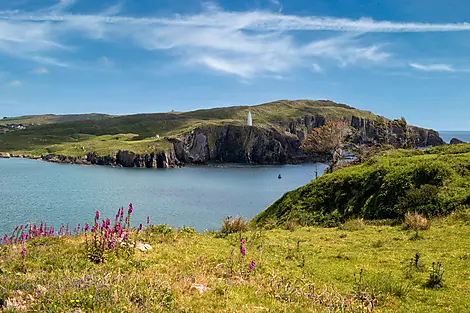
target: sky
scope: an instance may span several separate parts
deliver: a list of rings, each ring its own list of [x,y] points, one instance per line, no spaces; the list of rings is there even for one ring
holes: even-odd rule
[[[179,111],[234,105],[252,105],[283,99],[328,99],[391,118],[405,117],[410,124],[441,130],[470,130],[470,3],[466,0],[230,0],[209,1],[183,0],[0,0],[0,116],[11,116],[52,113],[58,114],[95,112],[114,114]]]

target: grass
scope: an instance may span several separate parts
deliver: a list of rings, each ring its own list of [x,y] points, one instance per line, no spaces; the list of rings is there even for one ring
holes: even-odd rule
[[[33,125],[51,124],[69,122],[84,120],[99,120],[108,118],[112,117],[110,115],[93,113],[91,114],[81,114],[59,115],[50,114],[42,115],[34,115],[15,117],[8,117],[0,118],[0,125],[14,124]]]
[[[431,228],[422,232],[423,239],[418,241],[409,240],[411,232],[399,226],[365,226],[342,237],[341,228],[299,227],[292,231],[279,229],[264,231],[253,231],[225,236],[215,234],[173,230],[160,226],[150,228],[139,234],[140,239],[151,244],[154,249],[144,252],[136,251],[131,259],[116,259],[97,265],[86,259],[84,236],[36,239],[26,244],[27,252],[25,259],[21,258],[22,245],[0,247],[0,302],[15,300],[30,312],[71,312],[80,308],[82,312],[322,312],[328,312],[329,306],[336,306],[336,312],[365,312],[359,305],[370,300],[376,306],[371,312],[466,312],[470,303],[470,258],[468,254],[470,223],[454,213],[451,217],[434,219]],[[440,262],[444,270],[443,285],[440,289],[427,287],[432,262]],[[405,271],[409,262],[418,251],[420,256],[419,262],[425,269],[415,272],[411,278],[406,278]],[[238,253],[240,236],[247,238],[245,258]],[[256,268],[251,274],[248,270],[251,260],[256,260]],[[340,303],[348,303],[349,311],[339,309]],[[208,288],[204,293],[198,290]]]
[[[470,145],[446,146],[422,150],[398,150],[386,151],[362,164],[344,168],[323,176],[296,190],[288,193],[254,218],[256,224],[270,223],[273,219],[278,223],[285,223],[290,220],[295,220],[302,225],[336,225],[352,218],[376,219],[401,218],[408,212],[415,212],[428,216],[446,214],[470,203]]]
[[[252,111],[255,127],[273,127],[281,130],[280,122],[286,122],[308,115],[315,115],[319,114],[327,118],[338,119],[350,118],[354,116],[372,119],[377,118],[372,113],[355,109],[329,101],[297,100],[299,101],[280,101],[254,106],[241,106],[200,110],[182,113],[169,113],[141,114],[113,117],[97,115],[92,118],[86,115],[68,116],[35,116],[1,120],[5,123],[22,122],[26,124],[30,122],[43,125],[29,127],[25,130],[8,132],[0,135],[0,152],[16,152],[21,151],[27,153],[43,151],[54,148],[54,145],[79,143],[84,140],[88,140],[95,136],[134,134],[138,135],[135,141],[154,138],[157,134],[162,137],[177,136],[193,130],[198,127],[210,127],[228,124],[235,125],[245,125],[248,111]],[[141,149],[138,143],[134,148]],[[112,143],[104,143],[109,146]],[[65,151],[71,148],[66,147]],[[147,145],[144,141],[143,146]]]

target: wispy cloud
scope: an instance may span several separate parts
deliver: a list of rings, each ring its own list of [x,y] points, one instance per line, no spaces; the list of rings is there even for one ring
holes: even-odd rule
[[[35,69],[34,68],[33,73],[36,74],[41,75],[48,74],[49,72],[49,70],[47,68],[43,67],[39,67]]]
[[[12,81],[7,84],[6,83],[6,87],[18,87],[23,85],[24,84],[20,81],[18,80],[14,80]]]
[[[107,57],[105,56],[103,56],[99,58],[100,63],[107,67],[110,67],[114,65],[114,62]]]
[[[75,36],[85,37],[89,40],[125,40],[133,43],[135,47],[152,51],[169,52],[183,63],[192,66],[203,66],[211,70],[239,76],[245,79],[261,75],[279,76],[297,67],[309,67],[317,72],[333,65],[344,67],[363,62],[378,63],[390,58],[391,54],[385,50],[385,45],[381,42],[370,42],[364,34],[374,32],[425,32],[470,31],[470,24],[465,23],[443,24],[393,22],[389,21],[377,21],[369,18],[349,19],[328,17],[287,15],[279,12],[259,11],[231,12],[225,11],[213,5],[206,6],[204,11],[198,14],[146,18],[120,15],[121,5],[114,6],[104,12],[96,14],[72,14],[67,11],[76,1],[64,0],[54,6],[34,13],[24,13],[17,11],[0,12],[0,52],[33,60],[39,63],[57,66],[68,67],[68,63],[53,57],[54,52],[74,53],[74,49],[66,44],[68,38]],[[295,36],[298,30],[307,31],[334,31],[338,34],[329,33],[329,37],[301,43]],[[104,56],[99,61],[108,66],[113,63]],[[430,66],[413,63],[415,68],[424,70]],[[446,70],[434,68],[429,70]]]
[[[409,64],[412,68],[423,71],[428,71],[451,72],[455,72],[456,70],[452,65],[446,64],[425,64],[427,65],[416,63],[411,63]]]

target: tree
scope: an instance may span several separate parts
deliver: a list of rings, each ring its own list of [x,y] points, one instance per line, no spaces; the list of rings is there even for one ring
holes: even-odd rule
[[[351,133],[351,128],[344,122],[329,122],[318,128],[314,128],[311,133],[309,133],[301,145],[301,148],[310,153],[325,155],[329,157],[332,161],[331,167],[335,167],[334,166],[342,155],[342,148],[346,139]]]

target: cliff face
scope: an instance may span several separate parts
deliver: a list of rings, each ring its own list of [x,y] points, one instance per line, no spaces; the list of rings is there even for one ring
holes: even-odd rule
[[[303,162],[307,159],[306,154],[299,148],[300,144],[299,138],[289,133],[282,134],[273,129],[264,129],[255,127],[227,125],[227,126],[204,128],[199,128],[179,138],[172,140],[174,146],[177,159],[185,163],[196,163],[201,164],[209,162],[247,163],[256,164],[279,164]]]
[[[301,142],[312,128],[323,126],[328,121],[325,117],[318,115],[307,115],[302,118],[280,123],[280,130],[272,128],[266,129],[255,127],[228,125],[224,126],[199,128],[178,138],[171,139],[174,146],[176,158],[183,163],[190,163],[203,164],[209,162],[224,162],[262,164],[275,164],[298,163],[309,161],[325,161],[323,156],[308,156],[300,147]],[[389,144],[397,148],[409,145],[421,147],[441,145],[445,143],[435,131],[409,126],[403,120],[391,121],[386,119],[374,121],[353,116],[348,120],[343,120],[356,130],[352,140],[357,144]]]
[[[171,168],[180,166],[180,163],[176,157],[173,150],[165,151],[146,154],[138,154],[127,151],[118,151],[115,155],[99,156],[94,153],[89,153],[85,156],[81,157],[69,156],[50,154],[41,156],[41,160],[58,163],[67,163],[89,165],[104,165],[126,167],[151,168]]]

